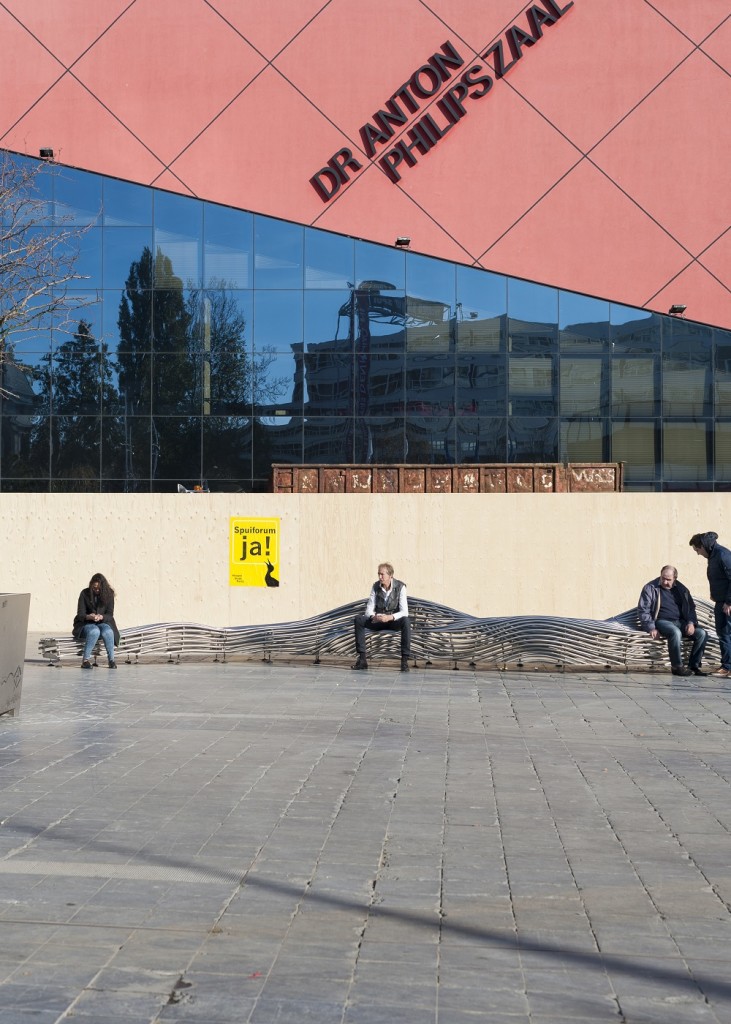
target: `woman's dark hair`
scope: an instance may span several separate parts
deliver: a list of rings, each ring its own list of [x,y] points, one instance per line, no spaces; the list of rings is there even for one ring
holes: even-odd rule
[[[115,591],[104,575],[100,573],[95,573],[91,578],[89,582],[89,591],[92,592],[92,585],[97,582],[100,584],[100,592],[99,596],[102,603],[108,605],[115,595]]]

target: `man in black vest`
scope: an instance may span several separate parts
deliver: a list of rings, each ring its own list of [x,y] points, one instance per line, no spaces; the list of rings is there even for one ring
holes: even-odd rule
[[[410,656],[410,627],[407,602],[406,587],[403,582],[394,578],[394,567],[388,563],[381,563],[378,567],[378,581],[373,585],[366,605],[365,612],[355,617],[355,644],[358,657],[352,669],[363,670],[368,668],[365,643],[365,630],[398,630],[401,634],[401,672],[409,672],[408,660]]]

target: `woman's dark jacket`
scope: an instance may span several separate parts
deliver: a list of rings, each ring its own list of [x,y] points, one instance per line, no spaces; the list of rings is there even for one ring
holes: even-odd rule
[[[86,621],[86,614],[101,614],[104,622],[111,626],[114,636],[114,645],[119,647],[120,635],[114,617],[114,597],[112,596],[107,604],[102,601],[101,596],[94,595],[90,589],[83,589],[79,596],[77,611],[73,624],[73,637],[77,640],[81,639],[83,627],[88,624],[94,624]]]
[[[717,603],[731,604],[731,551],[717,543],[717,533],[709,532],[701,536],[702,547],[708,552],[707,576],[709,583],[711,599]]]

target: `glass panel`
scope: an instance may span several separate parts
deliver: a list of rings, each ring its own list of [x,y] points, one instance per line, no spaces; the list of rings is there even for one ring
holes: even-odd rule
[[[731,415],[731,332],[723,331],[716,331],[715,378],[715,412],[717,416],[726,416]]]
[[[583,463],[594,463],[606,461],[605,450],[609,446],[604,444],[607,436],[607,427],[606,422],[598,420],[586,421],[576,420],[568,423],[561,423],[561,449],[559,457],[562,462]]]
[[[152,389],[152,357],[150,353],[142,352],[123,352],[118,354],[116,363],[118,374],[117,386],[119,395],[120,408],[129,416],[149,415],[151,411]]]
[[[709,471],[710,437],[709,424],[702,422],[668,423],[663,424],[663,476],[666,481],[704,481],[709,479]]]
[[[715,423],[715,481],[731,482],[731,423]]]
[[[408,356],[406,360],[406,406],[407,412],[431,416],[446,413],[453,414],[455,406],[455,373],[454,356],[449,354],[444,358],[425,355],[418,357]]]
[[[332,418],[328,417],[308,416],[304,422],[304,461],[308,463],[346,464],[353,462],[353,420],[349,417]]]
[[[150,417],[131,416],[104,417],[105,427],[109,432],[109,436],[122,438],[119,445],[102,444],[102,476],[106,479],[122,479],[124,483],[121,489],[126,491],[149,490],[149,482],[151,474],[151,422]]]
[[[558,326],[558,290],[509,278],[508,287],[509,337],[508,341],[509,349],[514,352],[536,353],[542,351],[553,351],[557,350]]]
[[[656,361],[651,358],[641,358],[625,359],[620,358],[612,360],[612,415],[629,417],[653,415],[657,413],[657,378]]]
[[[303,262],[304,230],[302,226],[290,224],[256,215],[254,228],[255,232],[255,271],[254,284],[255,288],[274,289],[298,289],[303,287]]]
[[[665,322],[663,349],[663,413],[667,416],[701,416],[710,414],[710,392],[712,329],[668,316]]]
[[[296,291],[254,292],[254,349],[268,348],[282,352],[290,351],[293,346],[303,343],[303,291]]]
[[[554,392],[554,359],[550,356],[520,356],[509,358],[510,415],[550,415],[556,413],[556,400]]]
[[[55,222],[67,225],[87,225],[100,223],[102,212],[102,178],[96,175],[79,171],[66,167],[59,167],[58,172],[55,176]]]
[[[601,359],[571,358],[562,355],[560,365],[560,408],[562,416],[600,416],[605,409],[607,396],[603,383],[605,362]]]
[[[567,292],[561,291],[559,295],[559,335],[561,352],[603,352],[608,349],[609,337],[609,302]]]
[[[660,351],[662,318],[657,314],[641,309],[610,303],[610,330],[611,348],[614,355],[632,354],[633,355],[655,353]]]
[[[254,356],[253,371],[253,398],[256,414],[262,416],[273,415],[278,417],[283,416],[301,415],[303,408],[303,398],[301,358],[293,353],[279,353],[257,350]]]
[[[101,467],[101,419],[97,416],[53,416],[52,421],[53,443],[52,449],[51,470],[51,478],[66,478],[80,481],[87,480],[99,481]]]
[[[103,178],[103,194],[104,212],[103,221],[105,226],[152,226],[152,203],[153,193],[152,189],[129,183],[108,178]]]
[[[355,462],[395,464],[405,461],[404,419],[400,416],[390,418],[366,416],[355,421]]]
[[[77,254],[73,267],[73,274],[77,288],[96,289],[102,287],[102,229],[97,227],[89,227],[68,243],[70,248]],[[61,270],[62,276],[65,271]]]
[[[356,410],[359,415],[365,412],[375,415],[397,414],[404,415],[404,364],[403,357],[397,353],[389,355],[371,355],[368,362],[367,373],[367,380],[361,380],[361,375],[356,372],[356,379],[359,384],[359,391],[356,397]]]
[[[475,354],[471,356],[459,354],[457,364],[457,391],[456,402],[459,413],[482,414],[504,416],[507,411],[507,367],[504,357]]]
[[[171,491],[175,489],[175,484],[185,479],[192,479],[198,483],[201,477],[201,418],[194,416],[156,416],[151,422],[151,430],[152,478],[159,480],[168,479],[172,481]]]
[[[253,287],[253,217],[250,213],[204,203],[204,283],[206,287],[249,289]]]
[[[305,288],[313,288],[340,289],[354,287],[354,243],[352,239],[309,228],[305,230]]]
[[[354,402],[353,397],[353,356],[348,352],[340,352],[331,345],[309,345],[304,357],[305,365],[305,411],[311,416],[324,415],[353,415]],[[368,375],[364,370],[363,376],[363,388],[367,388]]]
[[[504,463],[507,459],[506,445],[507,433],[505,417],[463,416],[456,421],[457,431],[458,461],[469,463],[473,462]]]
[[[404,462],[422,464],[437,464],[452,463],[456,461],[456,427],[454,417],[427,416],[407,416],[405,423],[405,443]]]
[[[355,280],[357,287],[387,292],[395,290],[405,291],[406,255],[404,251],[389,247],[361,241],[355,241]]]
[[[202,423],[202,478],[213,489],[222,489],[217,481],[239,481],[239,487],[224,489],[250,489],[250,482],[252,474],[252,424],[250,419],[245,417],[212,417],[205,417]]]
[[[0,408],[3,412],[0,416],[0,471],[3,477],[48,477],[50,473],[50,416],[42,414],[34,405],[29,395],[0,399]]]
[[[483,270],[457,265],[456,270],[456,293],[458,314],[465,320],[474,319],[504,318],[507,313],[507,280],[505,276]]]
[[[140,261],[146,258],[150,258],[152,242],[152,230],[148,227],[128,227],[105,227],[103,234],[103,274],[102,283],[104,288],[121,291],[130,277],[137,272],[136,268]]]
[[[304,340],[308,348],[314,343],[327,343],[338,342],[339,349],[352,347],[353,332],[357,323],[368,332],[368,318],[360,315],[352,322],[350,313],[352,309],[360,308],[360,300],[354,305],[351,301],[352,293],[346,290],[339,291],[326,291],[304,292]]]
[[[299,416],[287,417],[261,417],[254,422],[254,479],[271,479],[271,463],[290,463],[301,464],[303,460],[303,418]]]
[[[508,462],[534,462],[539,461],[556,462],[558,458],[558,423],[554,418],[538,417],[514,417],[508,421]]]
[[[225,289],[195,289],[187,293],[184,298],[185,314],[188,319],[188,344],[191,350],[200,350],[204,352],[219,352],[228,351],[251,352],[253,343],[253,292],[243,292]]]
[[[444,319],[449,319],[454,312],[456,304],[456,268],[454,264],[413,253],[406,253],[406,293],[410,300],[416,298],[438,305],[444,309]],[[416,308],[421,308],[419,303]]]
[[[152,400],[152,413],[159,415],[193,415],[201,413],[201,394],[202,356],[185,353],[177,354],[154,354],[153,359]]]
[[[612,423],[612,448],[610,461],[625,463],[625,481],[634,482],[643,480],[652,481],[658,476],[658,429],[656,422],[636,422],[632,423]]]

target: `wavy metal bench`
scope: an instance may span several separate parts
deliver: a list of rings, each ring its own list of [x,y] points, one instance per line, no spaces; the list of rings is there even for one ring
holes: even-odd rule
[[[455,670],[460,665],[506,668],[534,666],[634,670],[669,669],[666,642],[654,640],[638,628],[636,608],[606,620],[577,619],[549,616],[518,616],[479,618],[427,600],[409,597],[412,626],[412,653],[415,663],[449,662]],[[117,659],[133,664],[146,657],[178,662],[183,658],[208,658],[224,662],[231,658],[259,658],[268,662],[273,658],[312,657],[318,664],[325,656],[340,660],[354,658],[353,617],[363,609],[363,601],[356,601],[304,620],[269,625],[216,628],[190,622],[153,624],[121,630]],[[38,651],[55,667],[81,656],[81,645],[70,636],[41,638]],[[368,634],[368,658],[399,657],[400,634],[385,631]],[[698,620],[709,632],[705,663],[719,659],[718,644],[713,624],[713,606],[702,600],[697,602]],[[94,660],[101,649],[99,644],[94,653]]]

